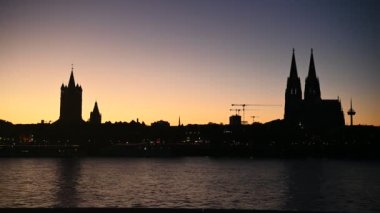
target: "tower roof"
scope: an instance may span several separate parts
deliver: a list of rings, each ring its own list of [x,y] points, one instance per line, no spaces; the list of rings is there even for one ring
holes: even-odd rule
[[[316,73],[314,61],[313,54],[313,49],[311,49],[311,54],[309,68],[308,77],[315,78],[317,78]]]
[[[75,82],[74,78],[73,69],[72,69],[69,81],[68,86],[69,87],[75,87]]]
[[[98,107],[97,101],[96,100],[94,107],[93,112],[99,114],[100,114]]]
[[[293,49],[292,60],[291,64],[290,73],[290,78],[298,78],[297,68],[296,63],[294,51],[294,47]]]

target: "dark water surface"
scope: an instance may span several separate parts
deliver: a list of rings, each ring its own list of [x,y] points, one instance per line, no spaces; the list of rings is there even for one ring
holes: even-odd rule
[[[223,159],[205,158],[98,158],[62,159],[4,158],[0,159],[0,207],[126,207],[199,208],[220,208],[294,210],[367,212],[380,212],[380,161],[327,160],[323,159],[283,160]]]

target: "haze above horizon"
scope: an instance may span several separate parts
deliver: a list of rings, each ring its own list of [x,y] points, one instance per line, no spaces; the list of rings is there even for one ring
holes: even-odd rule
[[[297,66],[303,90],[309,64],[310,48],[314,48],[314,57],[323,99],[335,99],[340,96],[347,125],[349,121],[347,114],[351,97],[356,111],[355,124],[380,125],[379,99],[380,83],[379,38],[380,2],[374,0],[354,1],[290,1],[270,0],[266,1],[214,0],[156,0],[121,1],[85,0],[52,1],[42,0],[8,1],[0,0],[0,61],[0,118],[15,123],[37,123],[42,120],[55,121],[59,118],[60,88],[62,83],[68,84],[72,64],[74,64],[75,81],[83,87],[82,118],[87,120],[96,100],[104,121],[129,121],[138,119],[148,124],[158,120],[167,120],[173,125],[177,125],[179,115],[183,124],[228,123],[232,103],[261,104],[279,104],[283,107],[250,107],[251,111],[246,111],[246,121],[251,122],[250,116],[255,115],[256,121],[265,122],[283,118],[286,82],[290,69],[292,48],[295,48]]]

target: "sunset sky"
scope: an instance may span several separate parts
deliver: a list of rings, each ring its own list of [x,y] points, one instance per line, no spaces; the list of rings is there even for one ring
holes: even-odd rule
[[[357,114],[355,124],[380,125],[380,44],[380,1],[282,0],[138,0],[134,1],[92,0],[29,0],[0,1],[0,118],[14,123],[37,123],[42,120],[55,121],[59,118],[60,89],[61,83],[68,84],[72,64],[74,64],[75,81],[83,87],[82,118],[87,121],[96,100],[102,115],[102,121],[129,121],[138,119],[148,124],[161,119],[177,125],[179,115],[183,124],[228,123],[232,103],[259,104],[278,104],[280,107],[247,107],[251,111],[246,111],[246,120],[252,123],[252,115],[258,116],[256,121],[265,122],[283,118],[286,82],[290,69],[292,48],[295,48],[297,66],[303,90],[308,68],[311,48],[313,48],[317,74],[320,80],[322,99],[341,99],[347,125],[349,121],[347,113],[351,97]]]

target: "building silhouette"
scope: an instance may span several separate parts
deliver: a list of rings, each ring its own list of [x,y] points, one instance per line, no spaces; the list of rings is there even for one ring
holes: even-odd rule
[[[101,124],[101,116],[98,106],[97,102],[95,102],[94,108],[92,112],[90,113],[90,117],[89,122],[92,124]]]
[[[63,124],[79,124],[84,122],[82,118],[82,89],[80,85],[76,84],[74,79],[73,68],[72,68],[70,77],[68,85],[66,87],[63,83],[61,87],[60,110],[60,115],[59,119],[56,123]]]
[[[285,93],[285,110],[284,119],[289,123],[296,124],[308,128],[335,127],[344,126],[344,115],[342,109],[340,100],[338,99],[325,100],[321,99],[321,94],[319,80],[316,74],[313,52],[312,48],[311,53],[308,75],[305,81],[305,86],[304,99],[302,99],[302,94],[300,78],[298,76],[294,50],[293,48],[292,60],[291,63],[290,74],[287,80],[287,85]]]
[[[241,116],[236,114],[237,115],[231,115],[229,118],[229,125],[234,126],[240,126],[242,124],[241,120]]]

